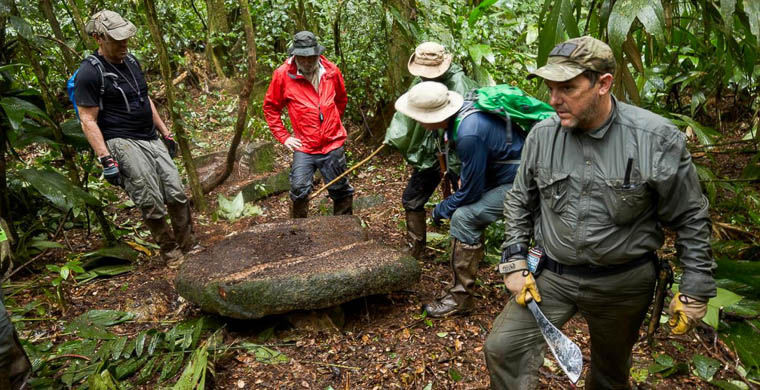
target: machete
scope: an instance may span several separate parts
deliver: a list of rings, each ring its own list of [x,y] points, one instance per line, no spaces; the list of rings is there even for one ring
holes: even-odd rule
[[[577,382],[581,375],[583,363],[583,358],[580,348],[574,343],[556,327],[545,317],[534,300],[528,302],[527,306],[537,321],[540,330],[548,345],[559,364],[559,365],[569,378],[574,385]]]

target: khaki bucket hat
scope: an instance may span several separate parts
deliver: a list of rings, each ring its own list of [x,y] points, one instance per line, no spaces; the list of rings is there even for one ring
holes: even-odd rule
[[[411,56],[408,63],[408,70],[413,75],[429,79],[433,79],[438,77],[445,73],[449,68],[452,61],[452,55],[446,52],[445,48],[440,44],[433,42],[424,42],[416,47],[415,51]]]
[[[118,41],[124,40],[130,38],[135,35],[137,29],[134,24],[133,24],[114,11],[106,10],[102,10],[93,15],[86,25],[84,30],[89,34],[107,35],[111,38]]]
[[[413,86],[410,91],[399,97],[395,103],[395,109],[404,114],[421,123],[438,123],[447,119],[458,112],[462,106],[464,100],[461,94],[454,91],[450,91],[444,84],[432,81],[426,81]]]
[[[549,55],[547,64],[532,72],[527,78],[540,77],[551,81],[562,82],[572,79],[587,70],[595,71],[603,74],[608,73],[614,74],[616,65],[615,58],[611,49],[607,44],[590,36],[584,36],[566,41],[555,46]]]

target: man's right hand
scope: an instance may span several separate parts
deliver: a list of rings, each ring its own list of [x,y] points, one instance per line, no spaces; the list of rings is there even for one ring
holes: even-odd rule
[[[508,274],[504,276],[504,282],[507,288],[515,298],[516,302],[522,306],[525,306],[531,299],[535,299],[537,302],[541,302],[541,297],[538,291],[535,279],[529,270],[525,269],[526,270],[519,270]]]
[[[300,140],[296,138],[291,136],[292,137],[289,137],[285,140],[284,145],[291,151],[293,151],[299,149],[303,146],[301,141]]]
[[[110,154],[106,156],[100,157],[100,161],[103,167],[103,175],[106,180],[112,185],[123,187],[123,181],[119,170],[118,163]]]

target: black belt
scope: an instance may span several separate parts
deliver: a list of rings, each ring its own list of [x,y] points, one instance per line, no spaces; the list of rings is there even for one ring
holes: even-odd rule
[[[589,276],[596,277],[613,275],[627,271],[650,262],[656,262],[658,258],[654,252],[650,252],[639,258],[622,264],[606,266],[586,265],[565,265],[557,262],[546,255],[543,256],[541,268],[561,275],[563,274],[579,276]]]

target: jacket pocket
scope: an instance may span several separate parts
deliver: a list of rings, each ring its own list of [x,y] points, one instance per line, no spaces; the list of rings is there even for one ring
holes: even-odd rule
[[[651,202],[649,190],[647,184],[643,182],[633,183],[628,188],[624,188],[619,180],[605,180],[606,185],[603,191],[603,198],[606,205],[612,221],[618,225],[627,225],[631,223],[645,211],[649,208]]]
[[[569,173],[555,172],[551,174],[539,174],[536,181],[541,197],[541,201],[545,203],[555,212],[559,214],[563,213],[566,210],[568,202],[568,183]]]

